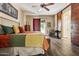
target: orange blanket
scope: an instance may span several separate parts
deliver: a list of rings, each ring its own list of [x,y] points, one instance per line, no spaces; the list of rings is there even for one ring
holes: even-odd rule
[[[49,47],[49,43],[48,43],[47,39],[44,39],[43,44],[43,48],[46,52],[47,51]]]

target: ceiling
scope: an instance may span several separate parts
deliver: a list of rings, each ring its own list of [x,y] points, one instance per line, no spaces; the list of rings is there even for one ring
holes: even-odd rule
[[[53,15],[57,13],[63,9],[68,5],[71,3],[56,3],[53,5],[48,6],[46,7],[50,9],[50,11],[46,11],[45,9],[40,7],[40,4],[42,3],[18,3],[18,4],[22,10],[23,10],[26,15]]]

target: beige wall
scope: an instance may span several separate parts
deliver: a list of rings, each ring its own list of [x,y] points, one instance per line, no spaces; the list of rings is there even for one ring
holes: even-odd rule
[[[12,23],[12,26],[14,24],[19,25],[19,22],[21,26],[25,24],[23,23],[24,21],[23,22],[24,16],[24,15],[20,8],[19,7],[16,3],[11,3],[13,7],[14,6],[18,11],[18,19],[16,19],[8,15],[1,12],[0,13],[0,17],[2,17],[10,20],[6,20],[6,25],[7,24],[11,23],[10,24]],[[0,23],[2,24],[5,23],[5,21],[0,19]],[[10,22],[8,21],[11,20]],[[12,22],[12,21],[13,21],[14,22]]]
[[[31,25],[31,31],[33,31],[33,18],[39,18],[43,19],[47,22],[50,22],[51,24],[51,29],[54,29],[53,23],[54,24],[53,22],[54,18],[54,16],[47,16],[43,15],[39,16],[27,15],[26,18],[26,23],[30,25]]]
[[[62,16],[62,37],[66,37],[70,38],[71,34],[71,6],[69,6],[69,7],[64,10],[63,9]]]
[[[71,38],[71,6],[67,7],[64,11],[63,9],[62,16],[62,52],[64,52],[64,54],[68,54],[67,55],[72,53]]]
[[[57,30],[57,13],[55,16],[54,22],[55,20],[55,25],[54,30]]]
[[[19,25],[19,22],[15,22],[5,18],[1,17],[0,18],[0,23],[1,25],[10,26],[12,27],[14,25]]]

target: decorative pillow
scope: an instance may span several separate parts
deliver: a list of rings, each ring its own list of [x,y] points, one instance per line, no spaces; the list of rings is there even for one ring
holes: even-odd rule
[[[9,42],[10,36],[8,35],[0,35],[0,48],[4,48],[9,47]]]
[[[4,30],[5,34],[13,34],[14,32],[12,27],[6,26],[2,26],[3,30]]]
[[[1,24],[0,26],[0,34],[4,34],[4,32]]]
[[[23,28],[24,27],[19,27],[19,29],[20,33],[24,33],[25,32]]]
[[[16,34],[20,33],[19,28],[17,25],[13,25],[13,29]]]

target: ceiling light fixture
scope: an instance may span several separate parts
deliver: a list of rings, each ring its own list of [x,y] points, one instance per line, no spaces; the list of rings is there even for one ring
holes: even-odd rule
[[[41,9],[37,10],[40,12],[43,10]]]

